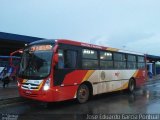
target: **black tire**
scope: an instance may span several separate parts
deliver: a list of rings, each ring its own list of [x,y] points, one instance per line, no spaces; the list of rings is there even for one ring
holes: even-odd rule
[[[128,87],[128,91],[131,93],[133,93],[135,89],[136,86],[135,81],[134,79],[130,79],[129,82]]]
[[[90,96],[90,92],[88,86],[85,84],[83,84],[79,86],[77,93],[77,101],[82,104],[83,103],[87,102],[88,101]]]

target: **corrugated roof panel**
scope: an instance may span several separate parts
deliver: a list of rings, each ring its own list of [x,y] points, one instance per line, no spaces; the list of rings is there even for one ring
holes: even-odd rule
[[[22,35],[12,34],[10,33],[0,32],[0,40],[12,40],[24,42],[29,43],[37,40],[44,39],[42,38],[34,37]]]

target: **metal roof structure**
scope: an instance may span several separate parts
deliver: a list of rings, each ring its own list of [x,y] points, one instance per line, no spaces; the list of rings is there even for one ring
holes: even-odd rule
[[[42,39],[44,38],[41,38],[35,37],[20,35],[14,34],[2,32],[0,32],[0,55],[4,55],[4,56],[8,55],[12,52],[22,48],[26,45],[24,44],[28,44],[28,43]]]
[[[160,56],[150,55],[147,54],[146,57],[149,62],[160,62]]]
[[[0,32],[0,57],[1,55],[5,56],[8,55],[12,52],[22,48],[26,45],[24,44],[27,44],[31,42],[43,39],[45,38],[34,37],[22,35],[19,35],[10,33]],[[160,56],[150,55],[147,54],[146,56],[148,61],[151,62],[156,62],[160,61]]]
[[[12,34],[10,33],[0,32],[0,41],[8,40],[11,41],[16,41],[25,43],[29,43],[40,39],[42,39],[44,38],[34,37],[22,35]]]

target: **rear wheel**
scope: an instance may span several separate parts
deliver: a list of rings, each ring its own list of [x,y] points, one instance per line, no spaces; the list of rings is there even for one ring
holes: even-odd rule
[[[128,90],[130,93],[133,93],[135,89],[136,86],[135,81],[134,79],[130,79],[129,81]]]
[[[90,94],[90,92],[88,86],[85,84],[83,84],[79,86],[77,93],[77,99],[79,103],[84,103],[88,101]]]

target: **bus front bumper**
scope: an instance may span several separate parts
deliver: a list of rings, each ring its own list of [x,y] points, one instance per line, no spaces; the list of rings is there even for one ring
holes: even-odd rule
[[[60,86],[49,88],[51,89],[47,90],[46,91],[41,88],[40,90],[26,90],[19,87],[19,90],[20,96],[27,98],[36,100],[46,102],[51,102],[62,101],[76,98],[76,92],[78,88],[78,85],[74,86],[76,85],[72,86],[60,87]]]
[[[49,102],[60,101],[59,95],[60,96],[58,92],[57,93],[54,89],[50,89],[46,91],[42,90],[37,90],[39,91],[33,90],[29,90],[19,89],[19,92],[20,96],[26,98],[36,100],[45,102]]]

